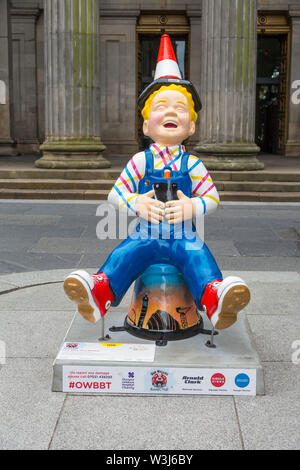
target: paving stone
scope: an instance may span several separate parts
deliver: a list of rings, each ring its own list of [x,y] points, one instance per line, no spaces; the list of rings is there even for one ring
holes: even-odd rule
[[[27,288],[18,290],[4,295],[0,295],[0,312],[11,311],[29,311],[34,312],[49,311],[49,307],[53,311],[65,311],[70,310],[75,311],[75,304],[70,301],[64,292],[63,287],[63,282],[58,283],[38,286],[30,288],[30,296]],[[5,285],[9,287],[9,284]]]
[[[70,395],[67,399],[52,441],[51,449],[86,449],[141,450],[146,449],[169,450],[202,449],[241,449],[241,442],[232,397],[118,397],[114,396],[80,397]],[[212,427],[211,416],[218,416],[218,425]]]
[[[259,314],[263,315],[268,313],[274,315],[291,315],[300,314],[300,283],[299,282],[281,283],[253,282],[248,283],[251,294],[251,300],[247,310],[247,314]]]
[[[230,270],[232,273],[237,270],[250,271],[265,270],[266,272],[271,271],[278,270],[278,272],[289,271],[296,271],[300,274],[300,263],[299,258],[291,257],[272,256],[268,257],[243,256],[235,257],[225,256],[221,254],[215,253],[214,254],[221,270]]]
[[[266,283],[268,287],[273,287],[269,284],[276,284],[283,285],[281,284],[300,283],[300,275],[298,272],[272,271],[250,271],[244,270],[246,271],[239,271],[235,274],[241,277],[247,282],[252,283],[256,286],[257,285],[261,285],[262,283]],[[224,271],[224,275],[230,275],[230,271]]]
[[[82,269],[86,269],[86,266],[90,266],[93,264],[94,266],[92,270],[93,273],[97,272],[102,266],[110,254],[112,250],[111,246],[105,246],[105,248],[101,250],[102,251],[93,255],[91,254],[83,255],[78,266],[78,268]],[[118,242],[114,245],[116,246],[119,244]]]
[[[291,228],[287,228],[281,229],[283,228],[278,229],[274,229],[274,232],[283,240],[294,241],[298,241],[300,238],[298,231],[293,227],[289,227]]]
[[[21,225],[30,226],[39,225],[37,226],[46,225],[53,225],[57,223],[62,217],[55,215],[40,215],[24,214],[26,215],[20,214],[12,214],[14,215],[6,214],[0,214],[0,225]]]
[[[12,201],[2,200],[0,203],[0,214],[11,214],[9,215],[15,214],[19,214],[23,215],[26,214],[30,214],[33,207],[34,207],[33,204],[27,203],[16,203],[16,201]]]
[[[284,256],[300,258],[300,242],[284,241],[275,241],[271,240],[269,241],[234,241],[234,245],[238,251],[242,256],[273,256],[275,253],[281,255],[279,256]]]
[[[96,210],[97,206],[95,206],[95,208],[94,213],[90,214],[89,212],[85,213],[73,214],[66,210],[65,209],[65,213],[61,214],[59,222],[57,224],[58,227],[64,226],[68,227],[80,224],[82,225],[86,225],[89,223],[97,223]]]
[[[91,216],[95,215],[99,202],[91,202],[87,203],[83,201],[75,201],[75,200],[70,203],[68,203],[57,201],[55,204],[51,203],[42,202],[38,204],[33,203],[30,210],[30,214],[45,215],[51,216],[51,214],[64,216],[65,215],[81,216],[81,215],[85,216],[89,215]]]
[[[223,229],[213,230],[209,233],[205,229],[205,241],[216,240],[232,240],[233,243],[240,242],[247,242],[252,240],[267,241],[274,240],[272,241],[277,241],[280,239],[278,234],[274,232],[271,228],[263,228],[259,227],[255,228],[243,227],[237,227],[235,228],[229,228]]]
[[[66,309],[62,312],[61,310],[42,310],[38,311],[34,310],[2,310],[0,316],[0,339],[6,343],[6,351],[7,357],[13,357],[34,358],[38,357],[43,358],[49,357],[54,358],[62,342],[71,320],[74,314],[74,308],[71,304],[71,310]]]
[[[52,282],[63,281],[64,279],[70,272],[68,268],[64,268],[66,269],[48,270],[38,271],[18,273],[4,275],[0,276],[0,280],[1,280],[10,284],[13,284],[19,287],[29,286],[39,284]],[[91,272],[88,267],[87,269],[90,273]]]
[[[17,273],[26,271],[26,266],[23,266],[25,265],[19,263],[11,262],[4,260],[0,260],[0,273],[9,273],[13,271]]]
[[[300,308],[298,315],[285,315],[283,311],[282,316],[278,314],[272,315],[247,315],[247,317],[261,361],[271,361],[269,362],[279,361],[290,362],[293,350],[292,349],[292,343],[296,340],[300,340]]]
[[[1,293],[6,292],[16,288],[17,286],[13,284],[9,283],[6,282],[1,280],[1,276],[0,278],[0,294],[3,294]]]
[[[82,254],[67,254],[63,253],[59,254],[37,253],[24,253],[12,252],[4,254],[0,252],[0,274],[20,273],[24,272],[27,277],[30,271],[41,270],[47,271],[60,268],[63,269],[73,270],[78,266],[81,259]]]
[[[1,411],[0,430],[0,450],[29,450],[48,449],[55,426],[65,398],[65,394],[55,393],[51,392],[52,369],[51,364],[52,360],[38,359],[21,359],[8,359],[6,363],[0,371],[0,407]]]
[[[290,363],[277,363],[264,363],[266,393],[265,396],[255,397],[234,397],[235,401],[245,449],[250,450],[299,450],[300,444],[300,365],[294,365]]]
[[[1,254],[4,258],[6,254],[19,252],[17,253],[23,254],[30,250],[38,241],[40,237],[37,232],[30,235],[31,236],[26,236],[22,237],[20,231],[17,236],[15,233],[11,236],[1,237]]]
[[[50,253],[57,254],[64,253],[68,254],[87,253],[97,253],[101,252],[104,241],[95,239],[87,240],[89,239],[70,238],[66,238],[56,237],[50,238],[44,237],[39,240],[29,251],[32,253]]]
[[[76,221],[74,221],[73,225],[69,224],[66,226],[56,225],[58,224],[50,225],[24,225],[20,230],[20,226],[14,225],[0,226],[0,236],[1,240],[8,239],[13,247],[16,240],[20,239],[24,239],[29,241],[33,243],[43,237],[53,237],[57,236],[64,237],[79,237],[83,234],[85,230],[85,226],[83,224],[79,225],[78,222],[75,226]],[[3,251],[2,244],[1,245],[1,251]]]
[[[239,256],[239,253],[236,248],[233,242],[232,241],[224,240],[211,240],[209,241],[205,240],[206,243],[213,255],[217,254],[222,254],[226,253],[226,256],[231,256],[236,257],[234,256]]]
[[[274,220],[281,220],[284,218],[288,218],[296,220],[295,219],[295,215],[300,212],[299,211],[299,203],[294,205],[284,204],[279,204],[265,205],[267,206],[261,205],[262,204],[257,205],[256,210],[258,216],[264,217],[265,212],[267,211],[270,218],[274,217]],[[278,212],[280,215],[280,217],[278,217]]]
[[[263,217],[263,213],[256,218],[260,220],[264,217],[265,223],[266,221],[266,226],[273,229],[274,230],[289,229],[294,227],[297,219],[297,214],[294,213],[293,216],[286,217],[282,217],[283,212],[278,212],[276,217],[270,217],[268,214],[268,217],[264,216]]]

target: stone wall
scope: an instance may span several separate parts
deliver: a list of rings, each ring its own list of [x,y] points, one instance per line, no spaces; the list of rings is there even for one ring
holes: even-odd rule
[[[11,26],[9,5],[7,0],[0,0],[0,155],[13,155],[15,152],[13,135],[12,96],[12,72],[11,49]]]
[[[101,108],[101,137],[110,154],[122,154],[127,155],[137,150],[136,129],[136,40],[135,28],[138,16],[142,13],[157,11],[185,13],[189,19],[191,29],[190,36],[190,76],[196,87],[200,89],[201,55],[201,0],[189,0],[185,2],[181,0],[139,0],[100,0],[100,35],[101,39],[100,58]],[[13,94],[7,109],[11,110],[11,129],[5,131],[17,144],[18,150],[22,152],[38,151],[45,136],[44,66],[44,18],[43,14],[44,0],[10,0],[11,34]],[[289,11],[300,7],[300,0],[257,0],[258,10]],[[300,105],[291,105],[289,123],[290,154],[300,152],[295,135],[300,121]],[[298,31],[298,19],[293,14],[294,34],[292,41],[292,80],[300,79],[299,60],[300,41]],[[199,139],[199,128],[191,143],[196,143]],[[0,138],[5,134],[2,129]],[[0,1],[0,9],[4,7]]]

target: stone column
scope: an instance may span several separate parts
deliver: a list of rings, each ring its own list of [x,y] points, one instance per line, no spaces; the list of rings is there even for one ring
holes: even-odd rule
[[[255,136],[255,109],[257,41],[256,26],[257,11],[256,6],[256,0],[202,0],[202,47],[201,70],[201,97],[203,108],[200,112],[200,142],[195,148],[201,155],[208,169],[225,170],[251,170],[264,168],[262,164],[255,158],[259,149],[254,142]]]
[[[202,23],[201,18],[202,12],[194,7],[193,9],[189,8],[187,12],[190,24],[190,79],[195,87],[195,89],[200,91],[201,83],[201,77],[200,73],[201,69],[201,59],[199,51],[201,47],[201,25]],[[198,118],[196,125],[196,130],[194,135],[189,138],[188,145],[189,149],[193,150],[199,141],[200,135],[199,131],[200,127],[199,123],[200,119]]]
[[[108,168],[111,164],[100,155],[105,148],[101,141],[100,134],[99,39],[99,0],[52,0],[44,2],[45,8],[45,80],[46,84],[45,97],[46,116],[45,129],[45,142],[40,147],[43,152],[43,157],[36,162],[36,166],[43,168]]]
[[[290,9],[289,14],[291,21],[291,66],[290,71],[291,75],[290,80],[290,92],[289,90],[290,98],[289,105],[288,128],[288,138],[284,148],[284,155],[289,157],[300,156],[300,9],[298,5],[298,9]]]
[[[12,82],[11,37],[11,30],[9,6],[9,0],[0,0],[0,155],[12,156],[17,154],[14,144],[14,140],[12,136]]]

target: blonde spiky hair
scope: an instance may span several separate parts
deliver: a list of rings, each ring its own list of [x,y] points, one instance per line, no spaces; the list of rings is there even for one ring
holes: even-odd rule
[[[159,92],[167,90],[174,90],[179,92],[183,94],[186,98],[188,103],[190,115],[190,119],[196,123],[198,116],[196,112],[195,111],[195,107],[193,99],[191,93],[184,87],[180,85],[173,84],[165,86],[162,86],[151,94],[146,101],[141,113],[144,120],[149,120],[151,106],[154,98]]]

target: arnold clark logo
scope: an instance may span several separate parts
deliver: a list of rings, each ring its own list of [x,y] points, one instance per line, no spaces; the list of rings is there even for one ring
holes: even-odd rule
[[[183,375],[182,380],[184,383],[185,384],[195,385],[199,384],[198,385],[202,384],[203,380],[204,380],[204,376],[194,376],[192,377],[188,376],[184,376]]]

